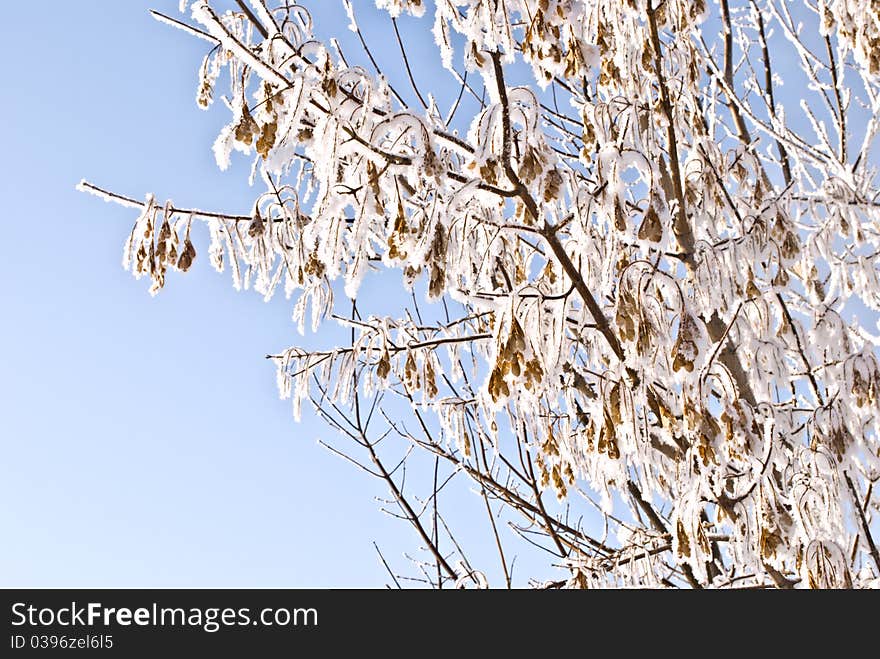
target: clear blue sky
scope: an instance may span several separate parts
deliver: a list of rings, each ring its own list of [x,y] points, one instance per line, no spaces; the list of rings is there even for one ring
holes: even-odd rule
[[[400,550],[416,544],[408,526],[381,513],[372,497],[386,494],[382,486],[319,447],[314,440],[331,432],[311,418],[294,425],[288,403],[278,400],[273,367],[263,356],[297,342],[290,303],[280,296],[267,305],[253,292],[235,293],[227,276],[214,273],[203,254],[187,277],[174,274],[158,298],[149,297],[145,280],[135,281],[121,266],[121,248],[134,218],[130,210],[108,205],[73,189],[81,177],[138,198],[148,191],[183,204],[246,212],[252,200],[243,162],[224,174],[215,167],[210,146],[229,114],[222,107],[206,114],[194,105],[196,76],[206,45],[151,19],[149,6],[177,17],[177,0],[79,0],[75,2],[6,2],[0,29],[0,51],[6,64],[0,109],[5,140],[0,165],[5,235],[0,243],[3,321],[0,327],[0,528],[0,586],[382,586],[387,579],[370,543],[375,538],[401,566]],[[339,3],[324,2],[341,21],[321,25],[322,32],[347,32]]]

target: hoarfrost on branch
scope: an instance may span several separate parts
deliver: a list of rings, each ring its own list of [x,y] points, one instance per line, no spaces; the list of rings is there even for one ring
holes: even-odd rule
[[[213,146],[218,166],[226,169],[238,152],[250,160],[259,193],[248,216],[236,216],[123,197],[83,181],[80,188],[139,211],[126,247],[125,266],[161,290],[169,270],[188,270],[197,254],[190,233],[193,222],[209,223],[211,264],[269,299],[280,286],[296,299],[293,316],[301,332],[335,321],[350,331],[350,344],[323,351],[296,347],[274,356],[280,392],[300,411],[307,402],[348,442],[339,452],[388,484],[392,506],[418,533],[417,573],[432,585],[487,586],[489,566],[473,566],[455,541],[454,514],[439,505],[438,464],[449,478],[469,479],[498,549],[495,585],[509,585],[515,536],[548,549],[559,579],[534,574],[541,586],[878,587],[880,562],[875,541],[880,471],[880,363],[878,357],[880,211],[875,140],[880,120],[880,16],[876,4],[852,0],[718,0],[376,0],[395,28],[430,31],[457,90],[447,105],[420,89],[400,40],[412,89],[396,88],[367,55],[360,64],[315,37],[307,9],[258,0],[225,3],[181,1],[182,18],[157,17],[213,44],[200,66],[197,103],[207,109],[219,93],[232,116]],[[403,279],[399,314],[370,314],[359,288],[369,276]],[[416,453],[434,461],[434,481],[405,482],[391,462],[393,441],[406,462]],[[362,38],[358,3],[346,2],[348,28]],[[594,527],[577,520],[586,508],[601,522]],[[777,60],[793,68],[783,89]],[[532,83],[514,86],[505,80],[514,73]]]

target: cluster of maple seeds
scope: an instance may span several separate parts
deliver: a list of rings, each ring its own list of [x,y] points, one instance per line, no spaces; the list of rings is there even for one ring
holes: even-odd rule
[[[697,405],[686,396],[684,400],[684,417],[687,422],[687,426],[693,431],[697,457],[705,468],[713,464],[719,464],[715,449],[716,440],[720,437],[722,429],[711,413]]]
[[[759,550],[763,558],[768,560],[776,557],[776,548],[785,547],[790,540],[790,536],[794,523],[791,516],[784,505],[776,499],[774,492],[774,501],[772,506],[768,493],[768,488],[762,486],[760,500],[760,525]]]
[[[197,105],[203,109],[208,109],[213,102],[214,98],[214,87],[219,76],[223,64],[229,61],[233,57],[232,53],[225,49],[221,49],[215,54],[210,54],[205,57],[199,72],[199,85],[197,90],[196,99]]]
[[[528,184],[535,180],[544,170],[546,162],[541,153],[535,148],[531,146],[527,146],[519,163],[519,169],[518,174],[522,181]]]
[[[278,119],[277,114],[277,106],[283,105],[283,96],[275,92],[270,84],[264,83],[263,90],[265,97],[262,113],[268,118],[260,125],[250,111],[246,98],[242,103],[242,114],[241,118],[234,128],[234,136],[236,141],[250,146],[256,141],[256,150],[265,160],[268,156],[269,152],[275,145],[277,138]]]
[[[593,417],[582,412],[578,409],[578,420],[585,425],[584,434],[586,450],[590,452],[597,451],[614,460],[619,459],[621,454],[618,441],[616,428],[624,422],[624,413],[621,382],[615,381],[607,390],[604,401],[601,427],[599,427],[597,436],[597,422]],[[596,395],[590,392],[592,398]]]
[[[299,267],[297,272],[298,282],[301,286],[305,280],[305,276],[307,276],[319,279],[323,277],[325,272],[325,266],[318,256],[317,250],[310,252],[304,266]]]
[[[166,272],[169,267],[185,272],[191,267],[196,255],[194,246],[190,239],[190,232],[191,222],[187,223],[182,250],[178,251],[180,240],[169,219],[163,215],[157,236],[154,232],[154,217],[148,217],[135,254],[133,273],[138,277],[145,274],[149,274],[153,283],[150,291],[155,294],[164,286]]]
[[[855,440],[840,415],[834,407],[829,406],[818,410],[811,421],[811,450],[816,451],[823,447],[830,451],[835,457],[839,463],[842,462],[845,454]]]
[[[542,63],[549,62],[557,65],[564,62],[565,66],[564,74],[565,78],[581,75],[587,68],[586,58],[577,37],[569,37],[564,50],[561,46],[562,42],[561,35],[560,22],[566,20],[566,7],[558,1],[555,7],[555,17],[550,12],[550,0],[539,0],[538,8],[528,24],[521,45],[521,50],[526,60]],[[552,80],[553,75],[549,69],[545,69],[543,75],[547,81]]]
[[[680,518],[676,523],[676,537],[677,541],[676,552],[679,558],[690,558],[692,551],[690,543],[690,539],[683,521]],[[695,527],[694,539],[698,542],[701,551],[705,555],[710,554],[711,548],[703,522],[696,522]]]
[[[575,475],[570,463],[561,459],[556,440],[551,426],[547,431],[547,437],[540,445],[540,450],[535,457],[535,461],[539,474],[539,487],[544,490],[552,484],[559,500],[563,501],[567,495],[567,487],[575,485]]]
[[[620,338],[624,341],[633,341],[636,336],[637,326],[639,313],[635,298],[627,288],[622,288],[618,296],[615,320]]]
[[[446,254],[448,242],[446,231],[443,225],[438,223],[433,241],[428,255],[431,263],[429,287],[428,293],[431,298],[439,298],[444,292],[446,285]]]
[[[413,392],[423,388],[425,396],[429,398],[435,397],[438,393],[435,370],[430,355],[426,355],[424,362],[424,373],[420,373],[413,350],[409,350],[405,361],[403,381],[408,391]],[[386,377],[390,369],[390,360],[386,350],[376,372],[382,377]]]
[[[622,73],[616,62],[614,57],[615,47],[615,36],[612,30],[604,20],[600,19],[597,25],[596,38],[596,42],[600,55],[601,60],[598,81],[599,86],[607,89],[615,87],[623,87]]]
[[[410,227],[407,223],[405,213],[401,202],[398,200],[397,210],[392,231],[387,240],[388,248],[388,255],[389,259],[404,260],[407,258],[408,254],[403,245],[407,239],[407,236],[416,234],[419,230],[415,227]]]
[[[624,422],[622,389],[620,381],[616,381],[610,388],[606,404],[603,409],[603,424],[599,434],[597,445],[597,451],[607,454],[610,459],[617,459],[621,456],[616,435],[616,428]]]
[[[494,402],[510,396],[510,387],[506,379],[508,375],[518,378],[522,377],[524,387],[530,391],[541,381],[544,373],[539,361],[536,357],[527,360],[525,356],[526,346],[525,335],[517,319],[513,317],[509,335],[504,345],[499,345],[495,365],[490,375],[488,386],[488,391]]]
[[[467,168],[472,171],[477,169],[482,180],[491,185],[498,184],[501,170],[499,160],[493,157],[488,157],[484,163],[480,164],[475,160],[468,163]]]

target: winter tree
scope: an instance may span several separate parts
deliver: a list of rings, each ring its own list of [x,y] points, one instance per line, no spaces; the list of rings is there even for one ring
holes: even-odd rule
[[[875,1],[850,0],[375,0],[399,43],[399,70],[381,71],[357,20],[371,2],[342,0],[338,31],[352,30],[364,45],[355,53],[316,38],[308,6],[273,0],[181,0],[179,18],[153,12],[156,18],[206,42],[195,95],[199,106],[223,105],[230,118],[212,146],[218,167],[227,168],[234,157],[251,162],[252,213],[241,215],[181,206],[146,195],[145,202],[82,181],[81,189],[132,209],[138,214],[124,247],[124,265],[158,292],[172,271],[188,271],[204,252],[212,266],[268,299],[280,289],[290,298],[303,343],[273,356],[281,397],[291,399],[296,418],[307,404],[340,434],[327,447],[388,484],[389,510],[412,524],[416,545],[387,569],[396,583],[407,574],[437,587],[514,585],[514,556],[534,552],[547,568],[524,577],[537,587],[849,588],[879,586],[880,422],[880,212],[876,139],[880,125],[880,9]],[[414,39],[430,40],[456,91],[447,95],[423,78],[405,45]],[[459,540],[461,516],[483,515],[494,564],[475,564]],[[359,291],[370,277],[399,287],[394,314],[374,311]],[[444,508],[442,498],[447,482],[467,482],[472,510]],[[350,341],[326,350],[308,343],[325,323],[341,325]],[[200,246],[202,224],[211,243]]]

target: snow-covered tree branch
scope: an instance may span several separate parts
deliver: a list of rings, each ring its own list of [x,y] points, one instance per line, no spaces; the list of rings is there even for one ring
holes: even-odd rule
[[[388,510],[413,525],[417,546],[409,568],[388,568],[396,584],[407,570],[430,586],[507,586],[517,583],[513,558],[528,551],[546,558],[547,571],[524,576],[544,587],[879,587],[880,365],[878,358],[880,219],[876,137],[880,124],[880,14],[875,3],[844,0],[378,0],[400,47],[400,76],[380,70],[357,19],[367,2],[340,2],[340,28],[355,31],[363,48],[355,54],[318,39],[308,7],[269,0],[181,0],[181,18],[156,17],[207,43],[195,100],[206,110],[220,97],[230,116],[212,147],[219,168],[246,157],[257,192],[249,216],[182,207],[147,196],[142,202],[83,181],[80,188],[138,212],[124,251],[124,266],[159,292],[172,270],[188,271],[201,251],[193,226],[208,225],[210,264],[269,299],[281,287],[295,302],[293,317],[304,335],[332,322],[345,328],[350,341],[332,349],[296,346],[273,356],[280,390],[299,418],[304,402],[340,433],[330,449],[388,485]],[[498,563],[475,566],[459,540],[463,521],[483,514]],[[433,39],[450,80],[441,88],[421,79],[405,40]],[[397,312],[373,311],[361,284],[371,276],[399,286]],[[449,482],[468,481],[473,511],[443,509],[443,488]]]

